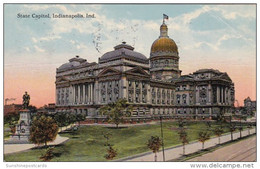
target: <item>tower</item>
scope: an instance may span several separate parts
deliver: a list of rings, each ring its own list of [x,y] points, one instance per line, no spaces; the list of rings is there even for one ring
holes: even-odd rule
[[[159,38],[154,41],[151,47],[150,58],[150,73],[153,79],[159,80],[166,81],[172,78],[179,78],[181,74],[181,70],[179,70],[179,55],[178,48],[176,44],[173,39],[169,38],[168,33],[168,28],[164,21],[163,20],[163,24],[160,27],[160,34]]]

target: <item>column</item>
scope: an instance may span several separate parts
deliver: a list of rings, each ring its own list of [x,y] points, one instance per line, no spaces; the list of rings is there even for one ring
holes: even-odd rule
[[[90,86],[91,90],[90,88],[90,100],[92,104],[93,102],[93,84],[91,82]]]
[[[83,104],[85,104],[85,97],[86,99],[85,94],[85,82],[83,85]]]
[[[99,100],[98,103],[100,104],[102,101],[102,97],[101,93],[102,83],[98,83],[98,97],[99,95],[98,100]]]
[[[221,87],[221,95],[222,99],[221,100],[223,104],[224,102],[224,87]]]
[[[198,118],[198,108],[196,108],[196,121]]]
[[[211,95],[212,91],[210,83],[208,86],[208,103],[209,103],[213,102],[210,100],[212,100]]]
[[[226,87],[224,87],[223,90],[223,102],[225,105],[226,101]]]
[[[196,105],[199,105],[200,104],[199,97],[199,87],[196,86],[196,95],[195,93],[196,97],[195,95],[196,100],[195,101]]]
[[[88,82],[88,94],[87,101],[89,105],[90,103],[90,84]]]
[[[73,88],[72,84],[69,88],[69,104],[72,105],[73,101]],[[71,93],[71,94],[70,95],[70,93]]]
[[[129,87],[129,83],[126,78],[127,77],[122,77],[119,84],[120,85],[122,86],[119,86],[119,97],[122,98],[126,98],[128,101],[128,96],[129,98],[128,93],[129,92],[127,92],[129,88],[128,85]]]
[[[73,85],[73,104],[77,103],[76,102],[76,85]]]
[[[95,81],[94,86],[94,103],[99,103],[99,92],[100,94],[99,90],[98,81]]]
[[[77,86],[73,85],[73,97],[74,95],[73,100],[73,104],[77,103],[76,102],[76,87]]]
[[[152,103],[151,100],[151,88],[149,83],[147,83],[147,102],[148,104]]]
[[[211,121],[212,117],[212,108],[209,108],[209,118]]]
[[[220,89],[218,85],[217,87],[217,104],[219,104],[220,100]]]
[[[78,85],[78,89],[77,93],[78,91],[78,97],[77,102],[79,105],[80,101],[80,85]]]
[[[228,91],[227,94],[228,101],[227,103],[229,106],[231,102],[230,97],[230,88],[228,86],[227,91]]]
[[[135,86],[135,81],[132,81],[133,89],[133,103],[136,103],[136,94],[134,93],[136,93],[135,89],[136,85]]]
[[[143,93],[142,91],[143,89],[143,82],[141,81],[139,82],[140,90],[140,96],[139,100],[140,98],[140,103],[143,103],[143,95],[142,97]]]

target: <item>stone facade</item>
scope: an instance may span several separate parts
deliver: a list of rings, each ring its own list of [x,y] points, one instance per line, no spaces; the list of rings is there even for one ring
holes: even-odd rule
[[[69,62],[62,65],[56,70],[56,111],[75,112],[85,112],[88,118],[103,118],[98,114],[98,109],[102,106],[121,98],[127,99],[128,103],[134,106],[131,119],[156,119],[160,116],[167,118],[187,118],[194,119],[203,118],[201,119],[216,117],[218,114],[230,112],[234,105],[235,98],[234,85],[228,74],[212,69],[201,69],[189,75],[181,75],[181,70],[179,70],[179,54],[177,46],[173,40],[168,37],[168,27],[163,23],[160,29],[160,36],[152,45],[149,59],[142,54],[135,51],[133,47],[125,43],[115,46],[113,51],[105,53],[97,62],[89,63],[88,61],[77,56],[69,60]]]

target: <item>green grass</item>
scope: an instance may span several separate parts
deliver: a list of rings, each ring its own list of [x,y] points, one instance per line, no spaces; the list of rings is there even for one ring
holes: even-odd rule
[[[161,136],[159,123],[153,125],[133,126],[125,128],[120,128],[118,129],[99,126],[81,126],[77,132],[71,133],[61,134],[61,136],[67,137],[71,138],[67,142],[61,145],[55,147],[54,154],[55,152],[55,156],[51,161],[106,161],[105,156],[107,147],[103,145],[107,142],[102,133],[108,131],[113,134],[109,142],[111,144],[115,146],[113,147],[117,150],[118,156],[114,159],[117,159],[141,153],[146,152],[150,152],[146,144],[148,140],[151,136]],[[180,144],[177,128],[178,128],[178,124],[175,122],[164,122],[163,125],[164,138],[164,142],[165,148]],[[24,152],[15,153],[4,156],[5,161],[40,161],[39,157],[45,152],[44,148],[40,149],[35,149]],[[191,122],[186,125],[188,136],[189,142],[197,140],[199,130],[200,131],[204,131],[208,129],[206,124],[202,122]],[[211,128],[212,129],[218,125],[214,123]],[[214,133],[210,130],[211,136],[214,136]],[[229,128],[225,128],[225,132],[227,132]]]

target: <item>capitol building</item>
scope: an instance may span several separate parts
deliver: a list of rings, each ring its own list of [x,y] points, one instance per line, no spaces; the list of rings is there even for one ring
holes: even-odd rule
[[[160,36],[152,44],[149,58],[142,54],[134,50],[134,48],[125,42],[114,47],[114,50],[106,53],[98,59],[98,63],[94,62],[91,63],[84,59],[78,56],[71,58],[68,62],[61,65],[56,71],[56,112],[65,112],[86,113],[86,118],[101,121],[105,118],[99,114],[99,108],[111,102],[114,102],[120,98],[125,98],[134,108],[130,118],[133,120],[150,120],[157,119],[161,116],[170,119],[184,118],[189,119],[215,119],[221,114],[230,113],[234,107],[235,96],[234,89],[234,84],[227,73],[212,69],[201,69],[186,75],[182,75],[179,65],[180,58],[178,48],[174,40],[169,37],[167,25],[164,22],[160,27]]]

